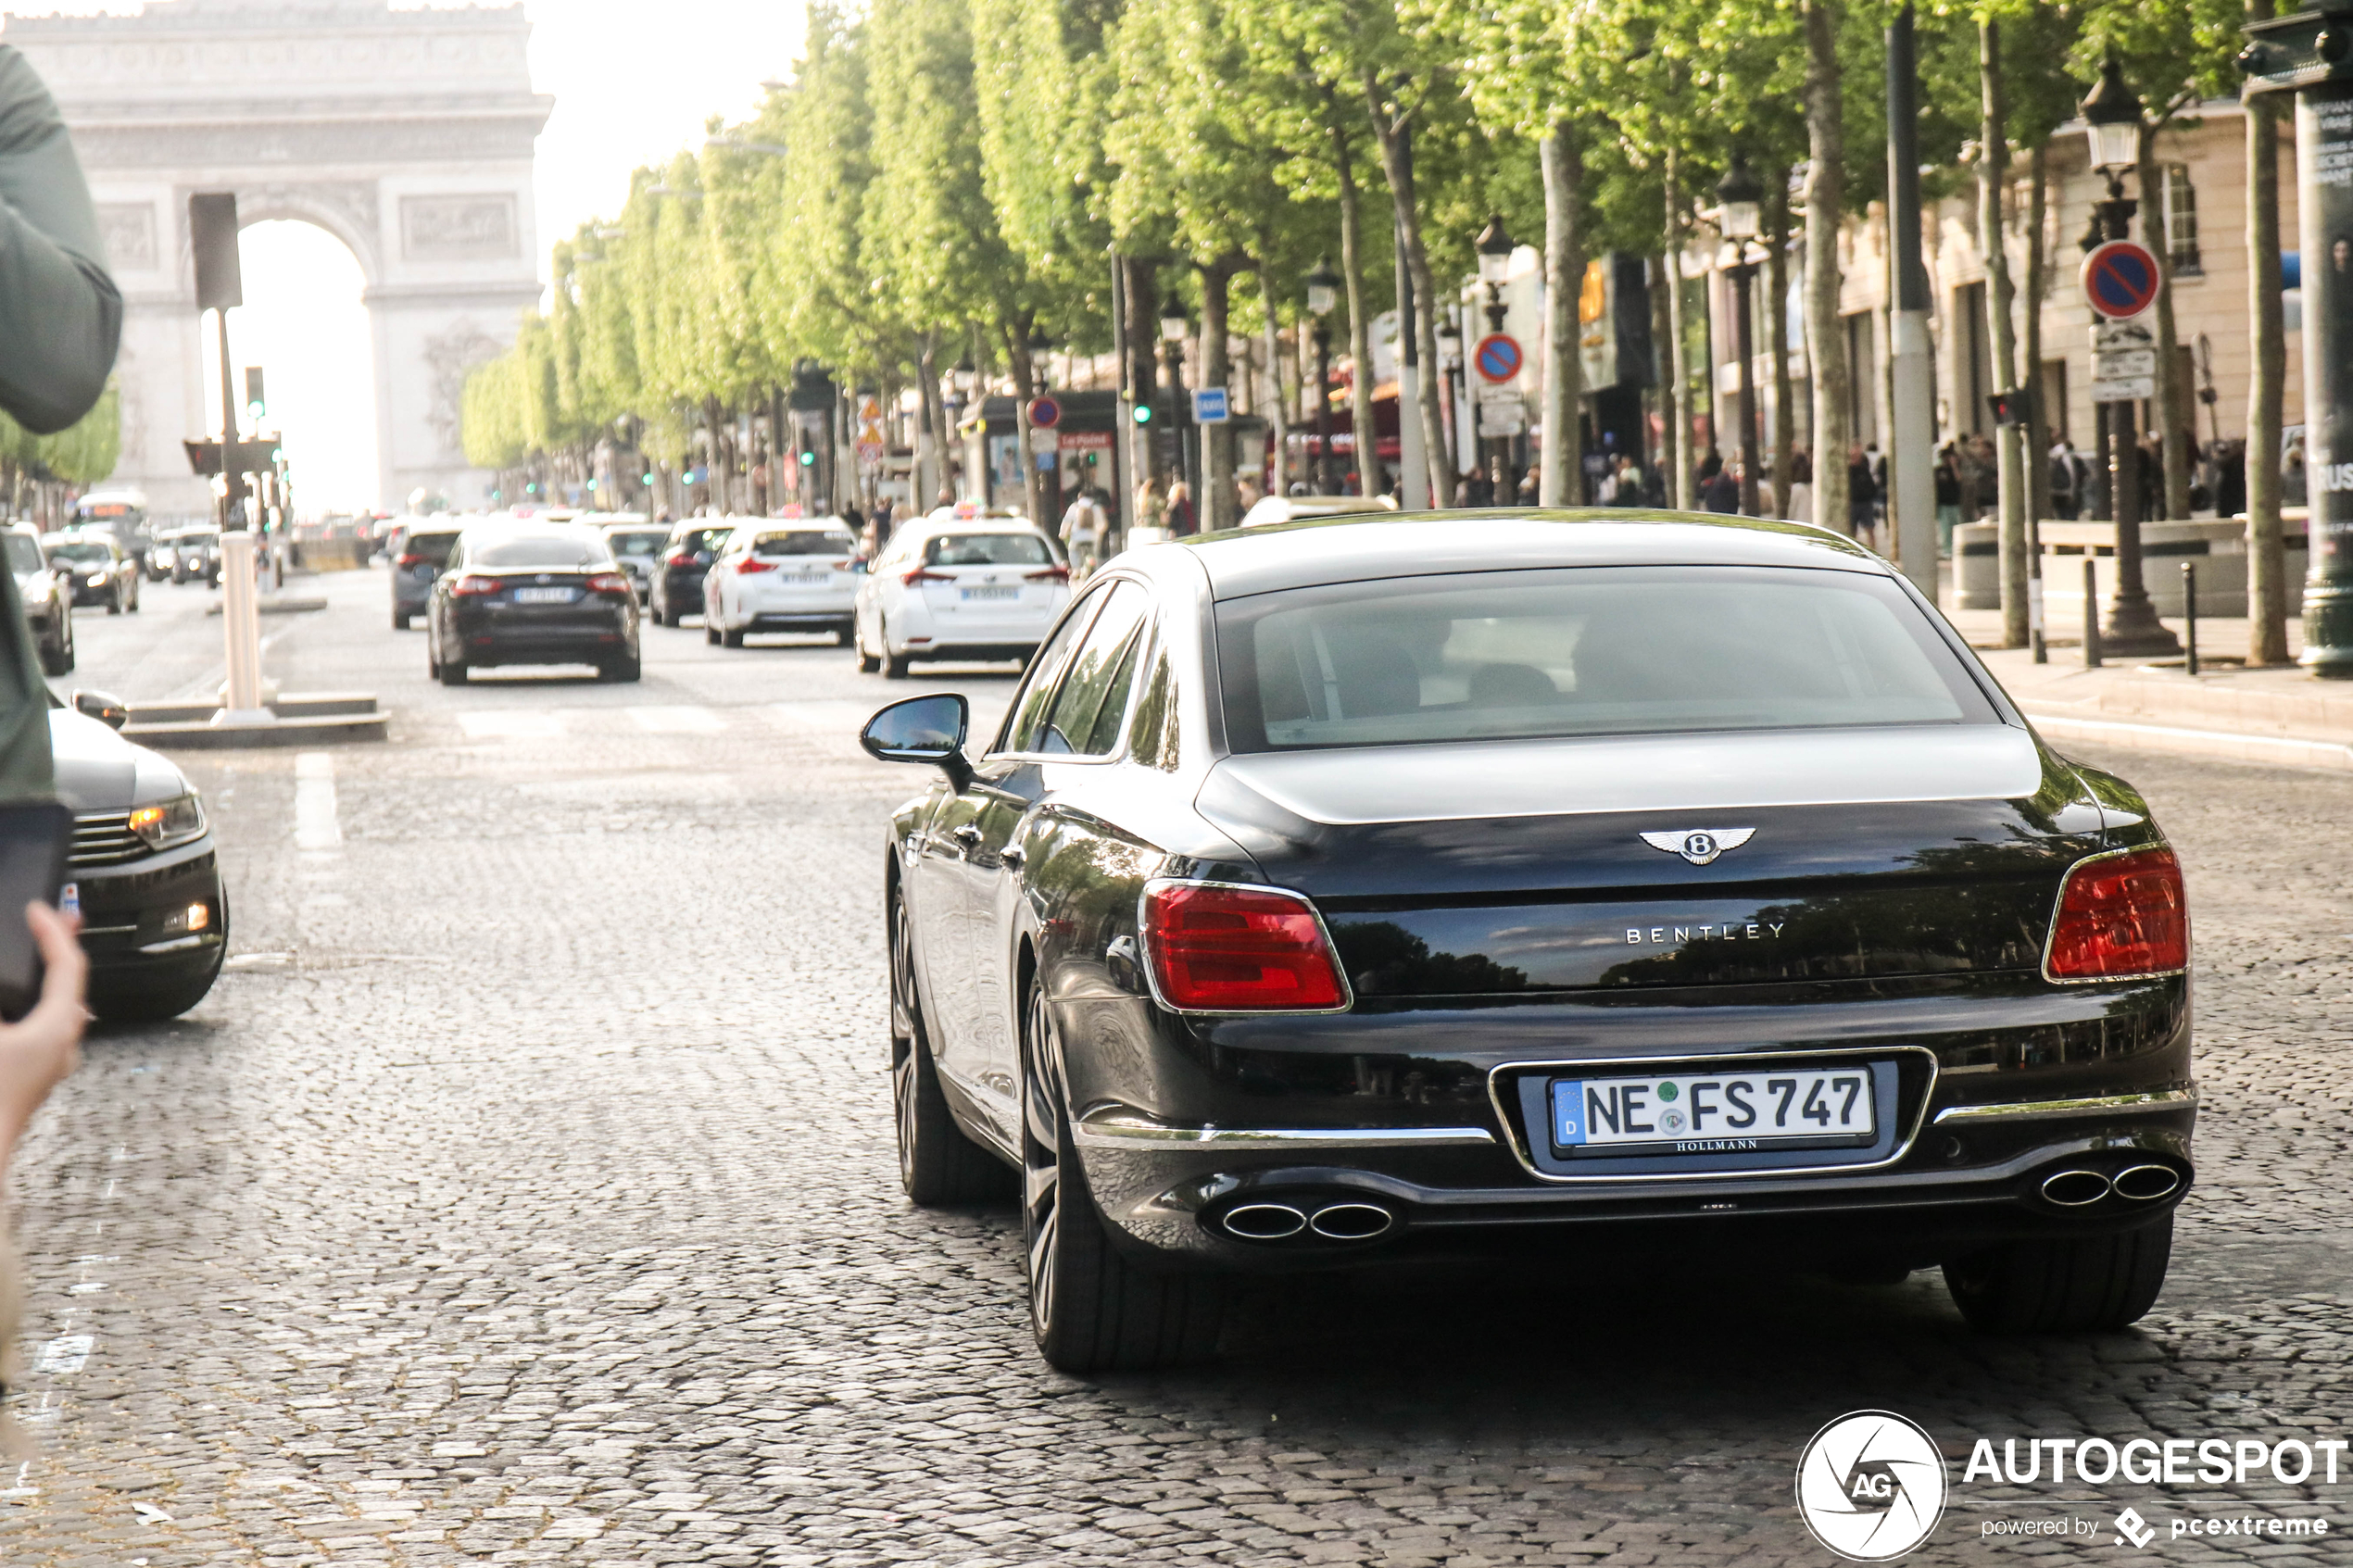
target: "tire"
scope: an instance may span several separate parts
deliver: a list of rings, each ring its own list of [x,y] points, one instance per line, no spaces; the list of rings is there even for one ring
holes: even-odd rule
[[[441,684],[446,686],[459,686],[468,684],[468,667],[461,661],[444,660],[435,665],[434,672]]]
[[[1067,1373],[1148,1370],[1204,1359],[1214,1350],[1223,1318],[1226,1282],[1214,1274],[1144,1271],[1115,1249],[1087,1185],[1069,1126],[1043,985],[1033,984],[1024,1006],[1021,1079],[1024,1244],[1034,1336],[1047,1362]]]
[[[617,660],[598,667],[600,678],[606,681],[620,683],[633,683],[641,680],[641,659],[631,658],[624,660]]]
[[[406,631],[409,629],[411,618],[410,614],[396,610],[392,616],[392,628],[396,631]]]
[[[134,614],[140,611],[143,589],[139,580],[134,578],[134,584],[128,607],[130,612]]]
[[[44,675],[60,676],[70,672],[75,668],[76,659],[70,630],[70,613],[62,610],[61,629],[54,639],[44,643],[39,649],[40,663]]]
[[[719,629],[707,615],[705,616],[705,630],[707,646],[717,646],[721,645],[721,633]]]
[[[747,630],[743,628],[724,628],[720,633],[717,640],[724,646],[730,648],[740,648],[744,646]]]
[[[120,615],[124,608],[122,586],[118,583],[107,601],[107,613],[110,615]]]
[[[911,930],[903,897],[894,887],[889,902],[889,1046],[895,1127],[902,1190],[913,1204],[925,1207],[983,1203],[1010,1198],[1017,1188],[1012,1173],[1000,1160],[965,1135],[956,1123],[941,1091],[912,971]]]
[[[833,633],[833,646],[838,647],[849,646],[852,641],[852,633],[847,628],[837,628]]]
[[[879,656],[870,653],[864,645],[862,623],[853,621],[851,641],[855,649],[859,672],[871,674],[880,670],[882,661]]]
[[[2127,1232],[2074,1238],[2007,1243],[1943,1265],[1947,1290],[1970,1327],[1987,1334],[2064,1334],[2120,1330],[2139,1320],[2154,1304],[2164,1285],[2170,1261],[2173,1217],[2169,1213],[2156,1223]]]

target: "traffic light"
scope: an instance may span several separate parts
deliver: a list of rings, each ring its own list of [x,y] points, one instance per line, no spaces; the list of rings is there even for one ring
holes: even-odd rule
[[[653,472],[648,471],[641,475],[641,483],[649,488],[653,486],[657,479]]]
[[[2029,408],[2028,393],[2022,390],[2018,392],[1991,394],[1987,395],[1988,406],[1995,423],[2002,426],[2021,425],[2027,422]]]
[[[1149,425],[1153,420],[1153,408],[1148,403],[1139,403],[1135,405],[1132,413],[1133,421],[1139,426]]]
[[[804,468],[812,468],[816,461],[816,454],[813,450],[804,446],[799,450],[799,465]]]
[[[263,367],[249,366],[245,368],[246,411],[250,419],[258,424],[266,415],[266,403]]]

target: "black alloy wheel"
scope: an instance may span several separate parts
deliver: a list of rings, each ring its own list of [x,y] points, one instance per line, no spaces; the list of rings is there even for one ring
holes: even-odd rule
[[[904,897],[894,889],[889,901],[889,1045],[896,1134],[901,1186],[912,1202],[923,1207],[986,1202],[1010,1196],[1014,1184],[1004,1163],[966,1136],[955,1123],[942,1093],[923,1018],[912,966],[911,927]]]
[[[2161,1291],[2169,1268],[2173,1218],[2170,1212],[2155,1223],[2126,1232],[2070,1238],[2009,1242],[1944,1263],[1943,1271],[1949,1294],[1971,1327],[1991,1334],[2062,1334],[2121,1330],[2145,1316]]]
[[[1141,1270],[1115,1248],[1086,1183],[1066,1113],[1051,1012],[1042,981],[1032,982],[1023,1013],[1021,1088],[1024,1240],[1033,1332],[1044,1360],[1068,1373],[1146,1370],[1202,1360],[1214,1350],[1224,1316],[1225,1281],[1214,1274]]]
[[[52,621],[52,635],[44,640],[38,650],[41,666],[44,675],[61,676],[73,671],[76,663],[70,603],[60,596]]]

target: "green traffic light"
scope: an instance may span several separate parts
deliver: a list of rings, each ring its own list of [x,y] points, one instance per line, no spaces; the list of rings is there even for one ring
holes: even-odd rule
[[[643,484],[649,487],[654,484],[656,476],[649,471],[642,475],[641,481]]]
[[[799,453],[799,462],[802,467],[813,467],[815,460],[815,455],[813,451],[804,450]]]
[[[1137,425],[1149,425],[1153,418],[1153,411],[1150,404],[1139,404],[1133,408],[1132,419]]]

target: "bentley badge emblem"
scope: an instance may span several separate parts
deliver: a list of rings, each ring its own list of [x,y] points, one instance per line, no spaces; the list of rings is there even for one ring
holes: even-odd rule
[[[1737,848],[1748,842],[1755,829],[1743,827],[1675,832],[1643,832],[1641,836],[1646,844],[1663,852],[1678,853],[1693,865],[1707,865],[1726,851]]]

